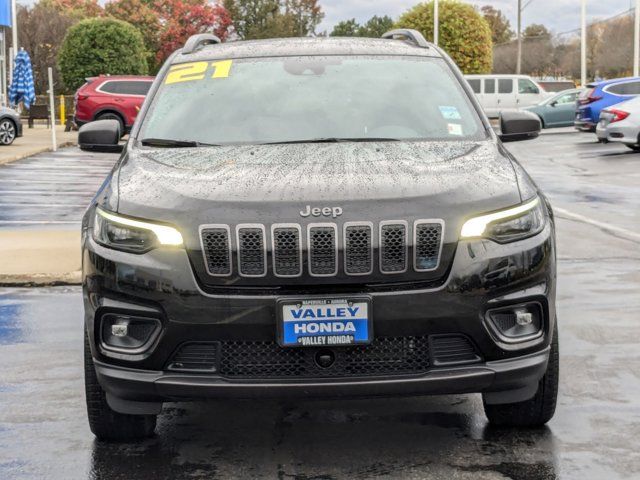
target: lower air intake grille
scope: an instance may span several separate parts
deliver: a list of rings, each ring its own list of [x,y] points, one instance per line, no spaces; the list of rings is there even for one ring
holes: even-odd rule
[[[457,334],[451,335],[434,335],[430,337],[431,349],[434,366],[439,366],[456,364],[473,363],[481,360],[474,346],[466,336]]]
[[[400,273],[405,271],[407,267],[406,262],[406,256],[407,248],[406,235],[407,229],[406,225],[399,223],[390,223],[381,225],[380,234],[380,268],[383,273]]]
[[[345,272],[350,275],[360,275],[372,273],[372,228],[368,225],[350,225],[345,228],[344,251],[345,249]]]
[[[370,345],[334,348],[335,360],[332,366],[328,368],[319,367],[314,360],[318,349],[310,348],[282,348],[274,341],[223,341],[216,344],[186,344],[175,355],[168,366],[168,370],[177,370],[176,364],[201,366],[204,345],[209,345],[208,359],[219,355],[219,367],[216,373],[224,377],[244,379],[310,378],[375,376],[417,374],[426,372],[429,366],[429,341],[427,336],[408,336],[406,337],[378,337]],[[199,345],[200,350],[194,351],[193,345]],[[210,345],[218,345],[218,350]]]
[[[314,226],[309,229],[309,268],[312,275],[320,276],[335,275],[337,272],[336,228],[332,226]]]
[[[238,244],[239,266],[240,274],[244,276],[249,276],[258,277],[266,274],[266,257],[264,239],[264,230],[260,227],[242,227],[238,229]]]
[[[442,232],[442,224],[438,223],[416,223],[414,232],[415,240],[415,264],[414,266],[417,271],[426,271],[434,269],[438,267]]]
[[[214,227],[210,228],[204,228],[201,232],[203,249],[206,262],[207,270],[210,275],[221,276],[231,274],[231,267],[229,231],[227,227]]]
[[[167,366],[167,370],[174,371],[185,371],[207,373],[213,373],[217,371],[219,343],[188,343],[182,345],[174,355],[171,361]]]
[[[426,371],[429,365],[428,337],[382,337],[375,339],[371,345],[334,348],[335,362],[330,368],[317,367],[314,358],[317,349],[303,348],[282,348],[274,342],[222,342],[221,353],[220,375],[238,378],[337,377],[366,376],[420,373]]]

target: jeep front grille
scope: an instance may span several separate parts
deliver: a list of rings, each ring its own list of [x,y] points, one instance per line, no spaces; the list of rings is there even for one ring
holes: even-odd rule
[[[373,266],[372,255],[372,226],[369,224],[353,224],[346,224],[344,230],[344,238],[345,272],[349,275],[364,275],[372,273]]]
[[[406,222],[399,222],[392,221],[388,222],[382,222],[380,228],[380,268],[383,273],[401,273],[407,270],[407,226]]]
[[[231,274],[231,251],[229,230],[229,226],[221,226],[212,225],[201,227],[201,236],[203,249],[207,271],[211,276],[227,276]]]
[[[299,226],[295,225],[286,225],[278,226],[274,225],[272,228],[272,247],[274,272],[276,276],[283,277],[296,277],[302,275],[302,252],[300,243],[301,241],[301,230]]]
[[[240,224],[235,227],[235,239],[230,233],[232,229],[227,225],[205,225],[201,227],[201,242],[207,273],[211,276],[230,276],[237,264],[237,273],[243,277],[263,277],[270,273],[277,277],[299,277],[306,273],[313,277],[327,277],[342,274],[349,276],[372,275],[375,271],[385,274],[400,274],[412,268],[416,273],[436,270],[439,266],[443,243],[444,225],[443,220],[417,220],[411,223],[401,220],[381,221],[378,225],[368,222],[347,222],[341,225],[330,223],[311,223],[304,230],[299,224],[274,224],[267,228],[261,224]]]
[[[438,267],[441,247],[441,239],[443,224],[436,220],[415,221],[414,232],[414,267],[416,271],[427,271],[434,270]]]
[[[313,276],[332,276],[337,274],[337,242],[336,227],[333,225],[326,225],[310,225],[308,231],[309,272]]]
[[[237,227],[238,255],[239,272],[241,276],[251,277],[261,277],[266,275],[266,253],[264,227],[261,225],[241,225]]]

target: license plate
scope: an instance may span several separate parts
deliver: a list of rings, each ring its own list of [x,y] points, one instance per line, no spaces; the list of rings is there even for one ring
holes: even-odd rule
[[[330,299],[284,300],[278,302],[279,343],[285,347],[313,347],[344,346],[370,343],[372,338],[372,327],[370,308],[370,298],[332,298]]]

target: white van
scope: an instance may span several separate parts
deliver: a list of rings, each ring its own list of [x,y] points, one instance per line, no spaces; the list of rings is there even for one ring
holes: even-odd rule
[[[488,117],[493,118],[498,117],[501,111],[515,110],[537,104],[552,94],[547,92],[535,81],[531,77],[524,75],[466,75],[465,77],[475,93]]]

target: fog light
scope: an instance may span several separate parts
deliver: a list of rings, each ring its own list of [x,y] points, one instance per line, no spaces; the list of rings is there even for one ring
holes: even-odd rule
[[[487,314],[487,323],[491,331],[501,340],[508,343],[525,342],[542,336],[543,319],[541,306],[537,303],[530,303],[532,304],[520,305],[491,310]]]
[[[137,317],[120,314],[108,313],[101,316],[101,341],[102,345],[105,349],[130,353],[138,353],[145,350],[155,339],[159,333],[161,325],[159,319],[141,317]]]
[[[111,333],[113,336],[120,337],[126,337],[128,334],[128,325],[126,324],[116,324],[111,326]]]
[[[533,320],[533,317],[532,313],[528,312],[525,310],[516,310],[515,313],[516,319],[516,323],[521,326],[526,326],[532,324]]]

